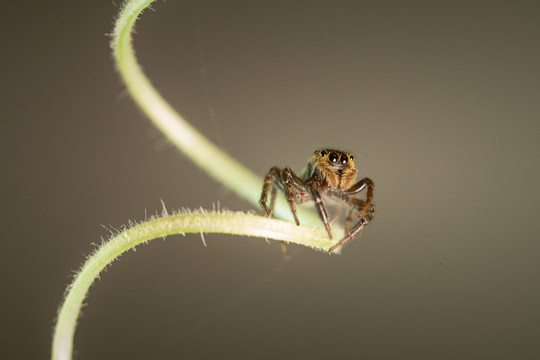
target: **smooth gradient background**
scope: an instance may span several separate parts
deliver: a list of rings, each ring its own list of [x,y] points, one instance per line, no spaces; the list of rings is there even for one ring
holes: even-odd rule
[[[535,359],[540,357],[539,220],[540,186],[540,5],[533,1],[239,1],[159,1],[139,21],[134,44],[141,63],[156,86],[192,124],[261,177],[274,164],[300,170],[314,149],[329,146],[355,152],[360,177],[369,176],[376,182],[377,215],[372,224],[338,256],[331,256],[291,245],[292,260],[283,261],[279,244],[258,239],[206,234],[206,248],[197,234],[156,240],[119,258],[91,289],[75,338],[76,359]],[[257,210],[206,175],[168,143],[134,105],[125,92],[111,60],[108,36],[119,4],[108,1],[9,2],[3,7],[0,24],[2,74],[1,139],[2,155],[1,340],[2,358],[36,359],[49,357],[55,313],[72,274],[110,229],[161,211],[161,199],[169,209],[221,206],[234,210]]]

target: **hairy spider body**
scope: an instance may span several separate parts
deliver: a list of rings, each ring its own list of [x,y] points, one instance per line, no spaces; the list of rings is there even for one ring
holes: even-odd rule
[[[372,203],[374,184],[371,179],[365,178],[354,184],[357,174],[354,162],[354,155],[336,150],[328,149],[322,149],[314,152],[303,172],[298,176],[288,167],[281,169],[273,166],[268,172],[265,178],[261,195],[259,202],[268,216],[272,216],[277,188],[283,191],[295,220],[296,224],[300,224],[296,212],[295,204],[313,200],[320,217],[328,233],[330,240],[332,235],[327,212],[321,196],[329,196],[345,203],[352,209],[346,219],[345,224],[346,235],[328,250],[332,251],[337,249],[361,231],[374,216],[374,207]],[[367,187],[365,201],[354,196]],[[350,224],[355,212],[360,219],[351,229]],[[270,193],[270,203],[268,206],[268,197]]]

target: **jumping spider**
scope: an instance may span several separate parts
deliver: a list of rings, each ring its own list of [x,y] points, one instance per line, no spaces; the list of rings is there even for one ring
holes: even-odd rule
[[[329,196],[348,205],[351,209],[345,221],[345,231],[346,235],[329,249],[330,252],[340,247],[360,232],[374,216],[374,207],[372,203],[374,184],[371,179],[365,178],[354,184],[357,173],[354,163],[355,155],[331,149],[322,149],[314,152],[303,172],[298,176],[288,167],[281,169],[273,166],[268,172],[265,178],[261,196],[259,201],[268,216],[272,216],[277,188],[283,191],[294,217],[296,224],[300,225],[294,203],[303,203],[310,200],[314,200],[318,213],[332,241],[332,236],[327,212],[321,197],[324,195]],[[360,192],[367,187],[365,201],[354,196]],[[360,220],[351,228],[351,223],[355,212]],[[268,195],[270,191],[270,206],[267,205]]]

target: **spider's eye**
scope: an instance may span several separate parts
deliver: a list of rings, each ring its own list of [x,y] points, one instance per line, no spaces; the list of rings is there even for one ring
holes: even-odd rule
[[[322,150],[320,153],[320,157],[321,156],[323,157],[327,155],[327,151],[326,150]]]
[[[348,159],[347,155],[343,154],[342,155],[340,161],[343,164],[347,164],[348,160]]]
[[[333,152],[329,154],[329,159],[332,163],[336,163],[337,162],[339,158],[338,154],[337,154]]]
[[[355,158],[354,155],[351,155],[349,156],[351,161],[354,161]]]

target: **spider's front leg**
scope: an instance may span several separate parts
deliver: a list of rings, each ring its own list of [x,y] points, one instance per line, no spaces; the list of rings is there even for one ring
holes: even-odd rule
[[[327,213],[323,203],[321,197],[319,190],[322,186],[321,180],[317,178],[313,178],[305,182],[306,186],[309,190],[310,194],[314,201],[318,212],[321,219],[327,231],[330,240],[332,240],[332,235],[329,222]]]

